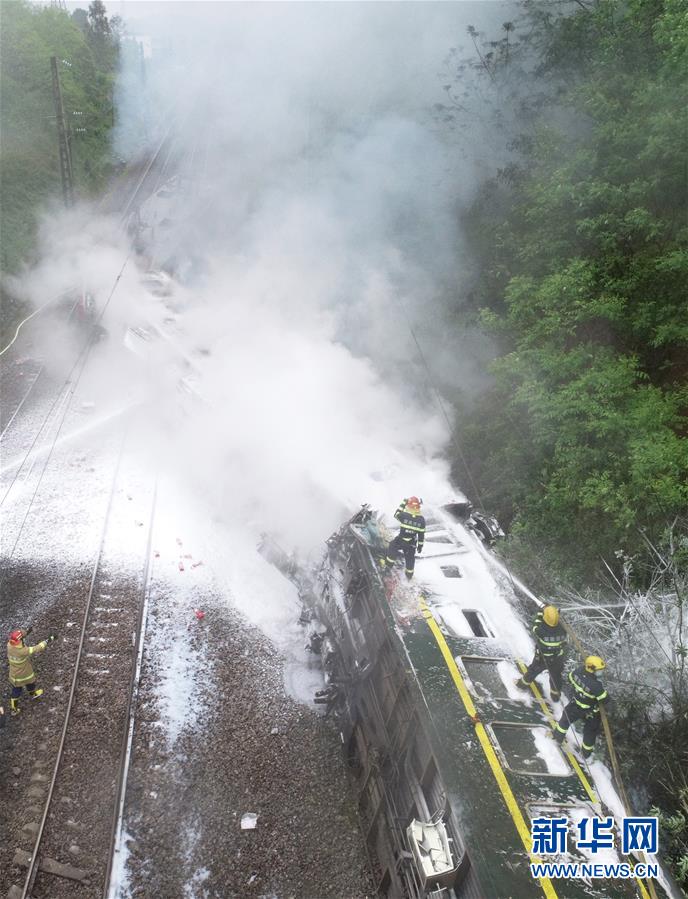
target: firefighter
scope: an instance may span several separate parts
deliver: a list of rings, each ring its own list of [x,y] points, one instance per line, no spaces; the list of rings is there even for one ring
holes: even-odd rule
[[[16,629],[10,633],[7,648],[7,654],[9,666],[9,680],[12,687],[10,702],[10,712],[13,716],[20,713],[19,700],[25,688],[33,699],[37,699],[43,694],[43,690],[36,687],[36,678],[31,661],[31,656],[44,651],[56,638],[51,634],[48,638],[33,646],[25,646],[25,638],[29,632]]]
[[[554,605],[548,605],[537,613],[533,623],[532,631],[535,637],[536,643],[535,655],[529,666],[520,679],[515,682],[517,687],[528,689],[536,677],[546,669],[549,674],[551,700],[555,702],[560,699],[567,638],[565,631],[559,620],[559,611]]]
[[[582,754],[587,760],[592,753],[601,725],[600,705],[609,699],[606,689],[596,676],[597,672],[605,669],[605,663],[599,656],[591,655],[586,658],[584,663],[569,674],[569,681],[573,689],[573,697],[564,709],[561,717],[555,728],[554,739],[561,745],[568,729],[576,720],[584,719]]]
[[[406,566],[405,573],[408,580],[412,579],[414,570],[416,553],[420,554],[423,550],[425,531],[425,520],[420,511],[421,507],[421,502],[417,497],[413,496],[402,501],[393,516],[400,522],[401,528],[397,535],[388,546],[386,564],[391,568],[394,564],[399,552],[403,551]]]

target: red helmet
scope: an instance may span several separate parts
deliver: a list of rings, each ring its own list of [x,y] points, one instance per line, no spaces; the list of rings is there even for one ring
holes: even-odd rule
[[[421,504],[421,500],[415,496],[411,496],[406,503],[407,508],[413,509],[420,510]]]
[[[17,629],[12,631],[9,635],[9,640],[10,644],[15,645],[20,645],[23,639],[24,635],[23,631],[21,629]]]

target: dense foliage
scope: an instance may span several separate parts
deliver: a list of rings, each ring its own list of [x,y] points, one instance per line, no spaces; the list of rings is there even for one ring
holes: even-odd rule
[[[487,62],[494,92],[512,78],[515,67],[534,57],[531,98],[520,103],[528,129],[513,142],[515,160],[484,186],[465,223],[480,264],[479,301],[482,321],[498,339],[501,353],[493,365],[494,383],[478,403],[463,432],[469,462],[484,502],[509,525],[514,545],[534,547],[557,571],[591,578],[601,557],[614,564],[615,554],[640,549],[646,532],[659,542],[663,531],[688,509],[688,302],[688,222],[686,216],[686,75],[688,64],[688,8],[685,0],[606,0],[577,6],[567,15],[557,16],[555,4],[526,4],[528,41],[513,40],[507,57],[504,41],[493,43]]]
[[[591,598],[570,619],[588,647],[602,648],[610,663],[606,681],[614,701],[610,711],[616,746],[638,810],[660,816],[662,850],[681,886],[688,886],[688,652],[686,629],[688,559],[688,121],[686,106],[688,63],[688,0],[581,0],[571,5],[524,2],[522,21],[505,24],[502,39],[485,43],[473,31],[476,59],[455,66],[455,80],[440,111],[446,118],[472,112],[456,87],[467,73],[482,75],[481,94],[492,117],[494,139],[509,147],[509,162],[483,186],[464,223],[479,270],[471,311],[498,342],[492,384],[464,417],[461,434],[478,499],[498,515],[511,532],[504,550],[512,566],[532,584],[566,598],[565,584],[575,583]],[[605,611],[613,592],[621,612]],[[457,481],[466,483],[464,463],[458,460]]]
[[[71,146],[76,192],[82,194],[97,190],[103,184],[111,163],[109,136],[113,118],[112,88],[118,53],[118,36],[105,15],[105,7],[98,1],[90,4],[89,11],[77,10],[72,17],[63,9],[36,6],[22,0],[1,3],[1,59],[0,106],[2,115],[0,181],[2,202],[0,270],[4,273],[15,271],[32,249],[38,209],[50,198],[61,194],[58,147],[50,63],[51,56],[57,56],[65,112],[71,132]]]

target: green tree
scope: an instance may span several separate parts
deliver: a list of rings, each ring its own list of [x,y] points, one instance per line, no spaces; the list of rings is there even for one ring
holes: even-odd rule
[[[562,570],[590,578],[599,556],[613,560],[616,549],[632,552],[641,545],[644,529],[655,536],[688,507],[688,302],[688,226],[686,221],[685,86],[688,27],[685,0],[604,0],[557,19],[543,6],[528,5],[530,36],[527,48],[511,40],[509,64],[504,38],[497,56],[479,63],[497,85],[520,54],[537,52],[536,77],[557,88],[532,94],[545,101],[528,130],[514,142],[514,161],[484,188],[465,221],[482,268],[479,292],[483,322],[499,339],[503,354],[494,363],[495,382],[465,426],[464,441],[485,500],[502,515],[520,541],[536,547]]]
[[[0,264],[2,272],[13,272],[32,251],[38,208],[60,192],[60,181],[50,66],[50,56],[57,56],[65,110],[71,129],[71,144],[77,192],[82,194],[100,190],[110,170],[111,160],[109,137],[112,120],[112,73],[100,65],[83,32],[73,18],[61,9],[36,7],[20,0],[1,5],[2,25],[0,32],[0,112],[1,116],[0,143],[0,190],[2,194],[2,218],[0,222],[1,253]],[[85,130],[76,132],[77,125]]]

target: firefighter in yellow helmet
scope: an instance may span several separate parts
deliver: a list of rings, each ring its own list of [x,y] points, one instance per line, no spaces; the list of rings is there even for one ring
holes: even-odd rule
[[[390,543],[387,550],[386,565],[392,568],[400,551],[404,553],[406,578],[409,580],[413,577],[416,555],[421,553],[424,545],[425,531],[425,519],[421,512],[422,501],[417,497],[413,496],[402,501],[393,516],[399,521],[401,528],[398,534]]]
[[[568,729],[576,720],[584,719],[582,754],[586,760],[591,754],[601,726],[600,706],[608,700],[608,694],[602,683],[597,679],[596,673],[606,668],[605,662],[598,655],[591,655],[586,658],[584,663],[569,674],[569,682],[573,689],[573,697],[564,709],[561,717],[555,728],[554,739],[561,745]]]
[[[520,679],[515,682],[517,687],[528,689],[536,677],[546,669],[549,674],[551,700],[556,702],[560,699],[567,638],[566,632],[560,622],[559,610],[554,605],[547,605],[537,613],[533,622],[532,631],[536,641],[535,655],[528,668]]]
[[[7,655],[9,667],[9,680],[12,687],[10,702],[10,713],[14,716],[20,713],[19,700],[25,688],[33,700],[43,695],[43,690],[36,687],[36,677],[32,666],[31,657],[45,650],[56,638],[52,634],[45,640],[33,646],[25,646],[25,638],[31,630],[24,631],[17,629],[10,633],[7,645]]]

